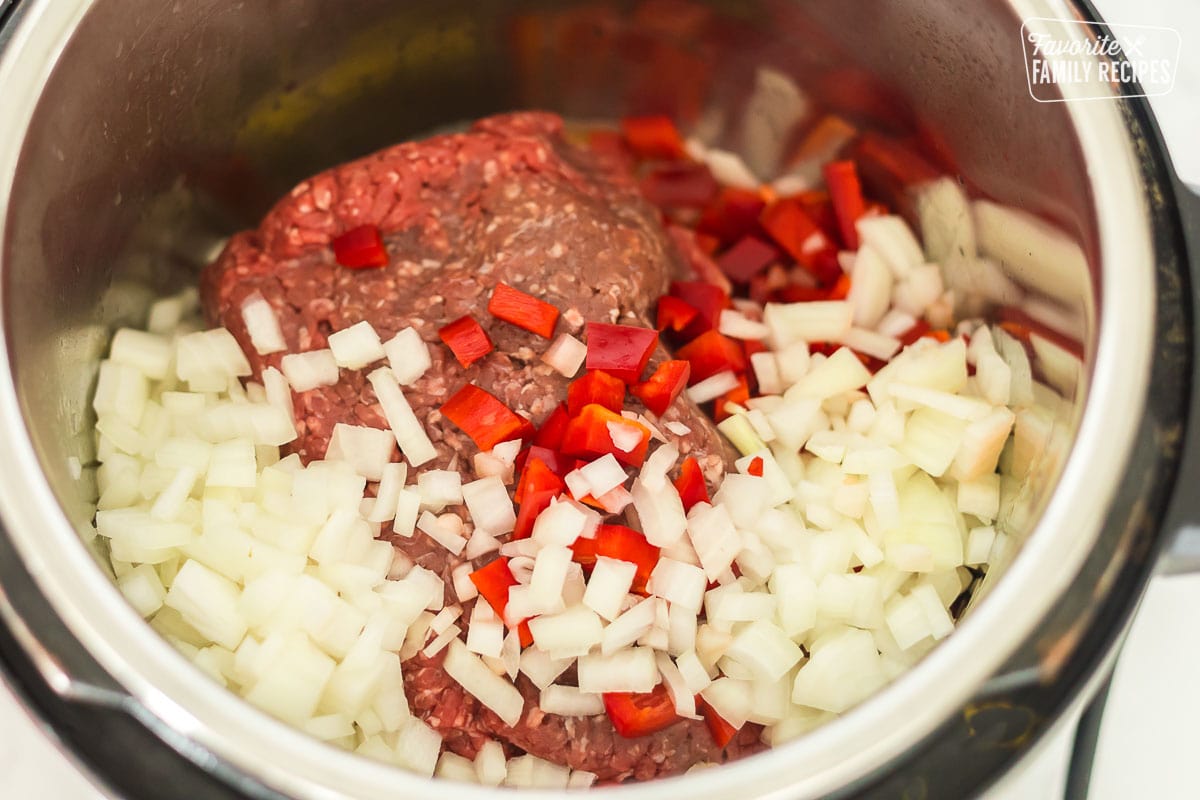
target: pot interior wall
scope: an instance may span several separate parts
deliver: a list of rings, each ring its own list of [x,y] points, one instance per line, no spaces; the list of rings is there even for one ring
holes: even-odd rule
[[[1029,102],[1017,21],[1001,3],[978,3],[968,15],[955,0],[883,3],[653,0],[644,3],[478,2],[404,3],[362,0],[353,4],[300,0],[249,3],[209,0],[169,5],[131,0],[96,1],[59,57],[27,132],[3,242],[3,309],[14,376],[29,431],[45,472],[76,527],[86,531],[91,519],[92,484],[72,478],[72,460],[93,461],[88,395],[113,326],[139,320],[156,292],[189,283],[226,235],[250,224],[294,182],[319,169],[413,135],[506,109],[544,106],[575,118],[614,118],[627,112],[667,112],[735,147],[738,116],[759,68],[767,65],[793,78],[818,106],[841,111],[859,122],[917,140],[934,159],[980,194],[1049,218],[1076,240],[1094,265],[1097,239],[1086,171],[1063,105]],[[1088,320],[1099,282],[1080,275],[1075,316]],[[1048,479],[1025,499],[1033,512],[1054,486]]]

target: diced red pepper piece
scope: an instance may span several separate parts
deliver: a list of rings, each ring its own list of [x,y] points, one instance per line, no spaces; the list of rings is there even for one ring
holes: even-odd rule
[[[732,292],[732,285],[712,257],[712,251],[701,247],[700,235],[691,229],[675,224],[668,224],[668,233],[679,251],[684,256],[692,278],[698,281],[714,285],[727,294]]]
[[[518,471],[523,470],[525,465],[534,459],[539,459],[555,474],[561,477],[574,468],[576,459],[564,456],[558,450],[539,445],[535,444],[524,450],[518,455],[515,464]]]
[[[341,266],[353,269],[377,268],[385,266],[390,262],[380,231],[376,225],[366,224],[349,230],[333,239],[331,243],[336,262]]]
[[[738,376],[739,385],[717,398],[714,404],[714,419],[719,422],[730,416],[730,412],[726,410],[726,404],[733,403],[744,406],[750,397],[749,384],[745,374]]]
[[[764,469],[764,461],[762,457],[754,457],[748,466],[747,470],[747,474],[758,477],[762,477]]]
[[[642,533],[622,525],[614,524],[602,524],[596,530],[596,555],[633,563],[637,568],[632,586],[632,591],[639,594],[646,594],[646,584],[660,557],[660,548],[649,543]]]
[[[739,344],[715,330],[709,330],[679,349],[676,354],[680,359],[687,360],[691,366],[689,385],[693,385],[720,372],[730,370],[739,373],[745,371],[745,357]]]
[[[940,173],[913,148],[897,140],[873,131],[865,131],[857,137],[851,149],[851,155],[864,175],[876,177],[877,182],[889,185],[893,188],[905,189],[939,177]]]
[[[720,749],[725,749],[739,730],[722,718],[710,704],[704,700],[700,695],[695,698],[697,709],[703,716],[714,741]]]
[[[691,370],[689,362],[682,360],[668,360],[660,364],[646,381],[633,385],[629,391],[642,402],[648,410],[659,416],[665,413],[686,386]]]
[[[930,328],[929,323],[922,319],[918,319],[909,329],[898,337],[903,346],[907,346],[912,344],[929,332]]]
[[[512,539],[517,540],[531,537],[536,517],[541,514],[561,492],[549,489],[539,491],[529,490],[520,505],[514,529]]]
[[[779,259],[779,254],[776,249],[755,236],[744,236],[734,246],[718,257],[717,262],[721,269],[730,279],[739,283],[747,283],[771,264]]]
[[[565,484],[562,478],[556,473],[554,469],[539,457],[531,455],[527,458],[514,493],[514,502],[520,504],[528,492],[554,490],[555,497],[566,489]]]
[[[587,326],[587,352],[585,364],[588,370],[602,370],[628,384],[639,381],[658,342],[658,334],[655,330],[634,326],[589,322]]]
[[[837,246],[830,238],[810,217],[799,202],[793,199],[783,199],[763,211],[761,222],[774,241],[822,283],[832,283],[842,273],[836,262]]]
[[[461,365],[465,368],[487,355],[493,348],[493,344],[478,321],[468,314],[438,329],[438,336],[451,350]]]
[[[626,117],[621,120],[620,125],[626,145],[640,158],[670,160],[686,158],[683,140],[673,121],[665,115],[650,115]]]
[[[834,284],[829,290],[827,296],[829,300],[843,300],[848,297],[851,286],[851,277],[847,274],[842,274],[837,279]]]
[[[859,239],[855,224],[864,213],[866,208],[859,177],[854,161],[842,160],[828,163],[823,168],[824,177],[837,219],[839,230],[843,244],[850,250],[857,250],[859,246]]]
[[[572,543],[571,548],[573,552],[572,560],[581,565],[584,569],[585,573],[589,573],[596,562],[597,552],[597,540],[594,538],[586,538],[581,536]]]
[[[624,738],[635,738],[652,734],[660,731],[674,723],[678,718],[673,701],[665,684],[660,682],[650,693],[606,693],[602,695],[606,711],[616,731]]]
[[[766,204],[758,191],[728,187],[723,189],[715,201],[704,210],[697,225],[697,230],[716,237],[724,243],[731,244],[745,236],[756,232],[759,228],[759,218]]]
[[[798,202],[813,221],[828,237],[840,239],[837,217],[828,192],[821,190],[809,190],[795,195],[794,199]]]
[[[481,451],[488,451],[498,443],[532,434],[532,427],[526,419],[512,411],[500,400],[485,390],[473,384],[466,384],[439,409],[443,415],[472,439]]]
[[[729,293],[710,283],[694,281],[675,281],[670,284],[670,294],[683,300],[697,310],[698,314],[681,332],[682,339],[691,339],[706,331],[717,328],[721,311],[732,307]]]
[[[675,332],[680,332],[692,322],[698,315],[698,310],[682,299],[671,295],[665,295],[658,299],[656,321],[656,326],[659,331],[663,331],[669,329]]]
[[[627,466],[640,467],[645,459],[649,444],[650,432],[645,426],[597,404],[592,404],[584,407],[580,414],[569,421],[561,449],[564,454],[592,460],[611,453],[619,462]],[[635,432],[641,437],[630,451],[622,450],[612,441],[609,424],[622,426],[631,433]]]
[[[643,196],[652,203],[661,208],[702,208],[714,199],[719,190],[719,186],[706,165],[692,162],[680,162],[666,165],[654,169],[641,180],[640,187]]]
[[[1077,340],[1046,325],[1019,308],[1012,306],[1003,306],[997,310],[997,317],[1000,322],[1000,326],[1013,336],[1023,342],[1028,343],[1032,334],[1038,335],[1081,359],[1084,353],[1082,344]]]
[[[710,502],[710,498],[703,473],[697,460],[693,457],[689,456],[682,462],[679,474],[673,483],[681,499],[685,511],[689,511],[695,505],[700,502]]]
[[[500,557],[485,566],[471,573],[469,577],[481,596],[487,601],[499,618],[503,620],[509,597],[509,589],[518,582],[510,572],[508,558]],[[527,647],[534,642],[527,623],[524,619],[517,626],[521,647]]]
[[[533,444],[552,450],[556,450],[560,446],[569,418],[568,412],[565,404],[560,403],[543,422],[533,437]]]
[[[789,159],[789,165],[795,165],[807,161],[823,162],[835,156],[857,133],[857,128],[841,117],[831,114],[819,119],[806,134],[802,142]]]
[[[695,241],[701,250],[710,255],[715,254],[720,248],[721,243],[720,239],[714,236],[702,233],[695,233]]]
[[[614,412],[620,412],[624,404],[626,385],[623,381],[605,371],[590,369],[585,375],[573,381],[568,388],[567,410],[570,417],[578,416],[586,405],[596,403]]]
[[[488,310],[493,316],[544,338],[551,338],[560,312],[556,307],[528,294],[500,282],[494,289],[488,305]]]

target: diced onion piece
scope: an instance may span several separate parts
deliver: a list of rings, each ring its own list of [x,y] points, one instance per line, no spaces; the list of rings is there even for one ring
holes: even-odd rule
[[[702,158],[718,183],[725,186],[749,190],[753,190],[758,187],[759,181],[738,154],[717,148],[706,148]]]
[[[862,243],[880,255],[898,279],[902,279],[908,275],[912,269],[924,263],[924,255],[914,233],[903,218],[895,215],[862,216],[855,225]]]
[[[683,675],[667,653],[659,652],[656,656],[656,660],[662,679],[675,706],[676,713],[682,717],[696,719],[695,692],[691,690]]]
[[[722,504],[714,506],[706,503],[698,503],[687,516],[687,528],[690,540],[697,553],[706,576],[710,581],[715,580],[720,573],[729,567],[741,549],[741,535],[735,527],[727,506]]]
[[[284,351],[287,347],[277,315],[274,309],[261,293],[256,291],[244,300],[241,307],[241,314],[252,344],[258,354],[263,355]]]
[[[636,646],[607,655],[594,654],[582,656],[577,662],[579,690],[593,693],[616,692],[626,692],[643,693],[652,691],[660,680],[654,649]]]
[[[988,525],[972,528],[968,533],[964,563],[969,566],[976,566],[988,563],[990,553],[996,538],[996,532],[993,526]]]
[[[511,498],[502,480],[498,477],[485,477],[461,486],[461,495],[476,527],[481,528],[494,535],[498,535],[511,532],[515,526],[516,518]]]
[[[479,748],[474,761],[474,765],[477,781],[484,786],[499,786],[504,783],[507,773],[507,767],[503,747],[500,743],[494,740],[488,740]]]
[[[556,613],[564,609],[563,595],[567,576],[573,553],[571,548],[563,546],[547,546],[540,549],[535,557],[533,571],[529,584],[530,601],[538,613]]]
[[[960,513],[971,514],[984,521],[994,520],[998,516],[1000,500],[1000,475],[993,473],[987,473],[969,481],[959,481],[957,491],[957,505]]]
[[[872,636],[869,632],[853,628],[846,628],[826,636],[821,647],[813,651],[811,657],[800,669],[793,684],[792,701],[799,705],[840,713],[864,699],[882,686],[887,679]]]
[[[523,696],[509,681],[496,675],[474,654],[470,652],[462,642],[454,638],[448,645],[443,665],[445,672],[468,692],[500,717],[507,725],[514,726],[519,722],[524,706]]]
[[[864,387],[871,378],[871,374],[848,347],[842,347],[822,362],[811,367],[805,375],[787,390],[786,399],[815,398],[824,399]]]
[[[529,627],[537,647],[557,657],[568,657],[587,653],[593,647],[598,645],[603,634],[602,624],[598,615],[589,608],[578,604],[556,614],[539,616],[529,621]]]
[[[304,392],[318,387],[334,385],[338,382],[339,370],[331,350],[324,349],[282,356],[280,368],[293,390],[297,392]]]
[[[236,340],[230,332],[222,327],[183,335],[176,340],[176,376],[182,381],[186,381],[193,391],[222,391],[228,387],[230,378],[249,376],[252,370]]]
[[[153,380],[162,380],[166,378],[170,368],[172,356],[171,344],[166,337],[151,333],[123,327],[114,334],[110,350],[110,361],[135,368],[147,378]]]
[[[748,318],[740,312],[730,309],[723,309],[720,314],[718,322],[718,331],[725,336],[741,340],[761,340],[767,338],[772,330],[765,324]]]
[[[642,443],[643,433],[639,428],[626,424],[609,421],[606,425],[610,438],[614,446],[624,453],[630,453]]]
[[[583,604],[607,620],[612,620],[619,616],[623,604],[629,592],[638,567],[631,562],[600,556],[596,560],[582,600]]]
[[[400,495],[407,477],[407,465],[397,462],[387,462],[382,469],[376,497],[367,516],[368,521],[375,522],[384,522],[394,519]],[[386,434],[388,439],[389,451],[393,440],[390,434]]]
[[[570,334],[563,333],[559,335],[542,356],[542,360],[566,378],[572,378],[577,374],[587,355],[587,346]]]
[[[534,685],[540,689],[544,689],[551,684],[575,662],[574,658],[568,658],[556,659],[542,649],[535,647],[530,647],[520,652],[520,671],[526,675]]]
[[[421,424],[401,391],[395,375],[389,368],[381,367],[368,375],[368,379],[372,386],[402,452],[413,467],[419,467],[436,457],[437,452]]]
[[[272,634],[264,641],[257,658],[257,681],[245,692],[245,698],[255,705],[295,725],[301,725],[314,714],[318,703],[335,670],[335,662],[326,654],[320,651],[302,631],[281,631]]]
[[[457,505],[463,502],[463,496],[461,474],[453,470],[430,469],[421,472],[418,478],[417,486],[422,498],[422,506],[435,512],[439,512],[448,506]]]
[[[505,630],[503,622],[496,617],[495,613],[487,602],[480,601],[475,603],[467,630],[466,648],[470,651],[481,655],[497,658],[501,657]]]
[[[246,633],[247,624],[238,607],[239,588],[235,583],[190,558],[182,564],[165,596],[164,603],[179,612],[190,625],[210,640],[229,650],[235,650]]]
[[[836,341],[850,329],[853,321],[853,307],[847,301],[814,301],[784,304],[767,303],[764,309],[764,322],[770,329],[773,349],[780,350],[796,342]]]
[[[380,338],[369,322],[364,320],[327,336],[329,347],[338,366],[347,369],[360,369],[375,361],[383,359],[386,355]]]
[[[700,404],[714,400],[739,386],[739,380],[736,374],[729,369],[715,374],[695,384],[687,389],[688,396],[693,402]]]
[[[699,567],[670,558],[661,557],[652,571],[647,584],[647,591],[651,594],[665,599],[674,607],[686,609],[694,614],[700,610],[708,581],[703,570]]]
[[[681,539],[688,526],[688,522],[678,493],[670,483],[656,488],[639,477],[633,484],[632,493],[634,506],[641,524],[643,533],[650,544],[659,547],[669,547]]]
[[[508,773],[504,785],[518,788],[557,789],[566,789],[570,779],[570,769],[531,755],[527,754],[510,759],[507,766]]]
[[[135,567],[117,580],[118,587],[128,602],[144,617],[149,617],[162,607],[166,594],[166,590],[156,569],[151,564],[142,564]]]
[[[257,465],[255,448],[251,441],[243,439],[234,439],[214,445],[211,453],[209,466],[205,481],[207,487],[253,488],[257,481]]]
[[[598,694],[583,692],[576,687],[559,685],[549,685],[540,692],[539,706],[544,713],[568,717],[580,717],[591,716],[605,713],[603,698]]]
[[[627,477],[624,469],[612,454],[607,454],[585,465],[578,470],[581,475],[588,485],[589,491],[593,496],[598,497],[623,484]]]
[[[398,383],[402,386],[410,386],[423,376],[432,364],[431,356],[428,345],[414,328],[408,327],[399,331],[390,339],[382,345],[389,366],[395,375]]]
[[[917,404],[957,418],[970,421],[981,419],[989,414],[992,410],[991,404],[978,398],[964,396],[935,389],[911,385],[897,381],[891,381],[888,386],[888,392],[894,398]]]
[[[782,382],[776,354],[771,352],[760,352],[751,354],[750,360],[759,389],[760,393],[764,395],[776,395],[782,393],[785,387]]]
[[[398,494],[396,510],[393,525],[393,532],[404,537],[411,537],[414,533],[417,520],[420,511],[421,497],[418,492],[408,489],[401,489]]]
[[[545,546],[569,546],[584,533],[588,525],[588,519],[585,511],[573,503],[561,501],[554,502],[537,516],[532,533],[532,539],[539,544]]]
[[[436,517],[428,511],[424,511],[417,520],[416,527],[455,555],[461,555],[466,545],[467,541],[462,535],[463,528],[461,519],[451,513]],[[456,525],[453,520],[458,520]]]
[[[739,729],[748,720],[753,699],[751,682],[727,677],[719,677],[700,693],[703,698],[725,722]]]
[[[93,408],[99,417],[112,415],[122,420],[131,426],[136,426],[140,423],[149,395],[149,384],[144,374],[135,367],[107,359],[100,364],[96,390],[93,399]]]
[[[847,299],[853,308],[853,321],[855,325],[866,328],[876,327],[883,320],[889,309],[894,280],[893,273],[877,252],[868,245],[863,245],[857,252],[853,269],[851,286]]]
[[[601,641],[601,653],[606,656],[635,643],[654,626],[659,600],[653,596],[642,600],[620,615],[605,628]]]
[[[891,359],[900,349],[902,344],[899,339],[887,336],[866,328],[853,327],[842,337],[841,343],[862,354],[885,361]]]
[[[388,431],[375,428],[336,423],[325,456],[326,460],[342,461],[350,465],[356,472],[370,481],[378,481],[382,478],[385,467],[390,463],[395,444],[394,435]]]

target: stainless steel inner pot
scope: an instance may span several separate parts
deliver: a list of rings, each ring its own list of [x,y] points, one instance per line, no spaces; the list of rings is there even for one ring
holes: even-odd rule
[[[868,2],[535,2],[488,0],[430,3],[206,0],[169,4],[124,0],[25,0],[18,4],[0,60],[0,262],[4,368],[0,372],[0,511],[22,577],[0,585],[0,611],[53,689],[75,702],[108,704],[135,714],[204,769],[240,776],[246,791],[304,797],[436,797],[447,787],[328,748],[249,707],[202,677],[126,605],[80,534],[90,528],[89,483],[72,475],[72,464],[92,461],[88,393],[112,328],[138,319],[152,293],[190,281],[224,236],[251,223],[291,184],[318,169],[436,127],[507,109],[543,106],[582,119],[658,110],[711,125],[736,117],[760,65],[789,74],[819,103],[886,130],[912,135],[978,194],[1044,217],[1078,243],[1082,268],[1060,302],[1079,321],[1088,356],[1069,449],[1039,472],[1012,524],[1024,545],[999,582],[993,580],[954,634],[915,669],[845,717],[772,752],[711,771],[607,792],[643,797],[817,796],[867,783],[946,725],[978,722],[979,700],[1015,686],[1054,686],[1094,624],[1120,625],[1096,611],[1128,566],[1147,563],[1162,503],[1121,489],[1156,490],[1169,478],[1174,458],[1158,445],[1180,434],[1178,416],[1147,413],[1152,362],[1162,357],[1165,246],[1154,230],[1165,200],[1147,181],[1145,142],[1133,133],[1128,109],[1118,102],[1038,103],[1030,99],[1021,47],[1021,21],[1077,15],[1068,3],[1019,0]],[[68,645],[27,623],[33,590],[69,634]],[[73,670],[76,646],[110,679],[101,692]],[[491,797],[491,790],[455,785],[456,797]],[[1137,595],[1131,589],[1119,606],[1127,612]]]

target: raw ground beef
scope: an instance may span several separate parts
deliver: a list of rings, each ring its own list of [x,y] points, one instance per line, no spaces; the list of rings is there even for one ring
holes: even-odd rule
[[[661,226],[658,212],[640,197],[626,162],[567,143],[560,117],[543,113],[517,113],[480,120],[466,132],[397,145],[305,180],[272,209],[257,229],[237,234],[201,278],[202,301],[209,321],[229,328],[250,358],[256,379],[266,366],[278,366],[283,354],[256,356],[240,313],[243,300],[257,291],[276,309],[290,353],[325,348],[328,334],[366,319],[384,340],[412,325],[430,345],[433,367],[404,393],[439,451],[431,466],[468,469],[476,446],[438,413],[438,406],[467,382],[475,382],[538,423],[566,396],[567,381],[539,359],[549,342],[491,317],[485,309],[493,287],[500,281],[552,303],[563,312],[556,331],[580,335],[587,320],[651,326],[653,306],[672,278],[689,278],[687,260]],[[622,739],[605,716],[569,719],[540,713],[535,689],[522,678],[517,682],[528,700],[522,721],[512,730],[466,693],[440,669],[440,660],[416,656],[404,664],[412,709],[445,735],[448,748],[470,757],[483,740],[493,737],[549,760],[596,772],[603,781],[678,773],[697,761],[721,761],[759,748],[757,726],[748,726],[723,754],[716,750],[703,722],[683,721],[652,737]],[[336,422],[388,428],[366,376],[370,369],[343,372],[337,385],[294,394],[298,437],[288,448],[307,461],[322,458]],[[694,405],[680,399],[661,421],[679,420],[692,430],[682,438],[663,431],[684,453],[698,457],[710,481],[719,480],[729,453],[709,419]],[[329,242],[344,231],[363,224],[377,224],[384,236],[391,262],[382,269],[349,270],[335,264]],[[437,337],[438,328],[466,314],[472,314],[486,329],[496,350],[465,370]],[[447,578],[457,560],[420,532],[410,539],[396,537],[394,544],[411,558]],[[660,348],[651,365],[668,357]]]

